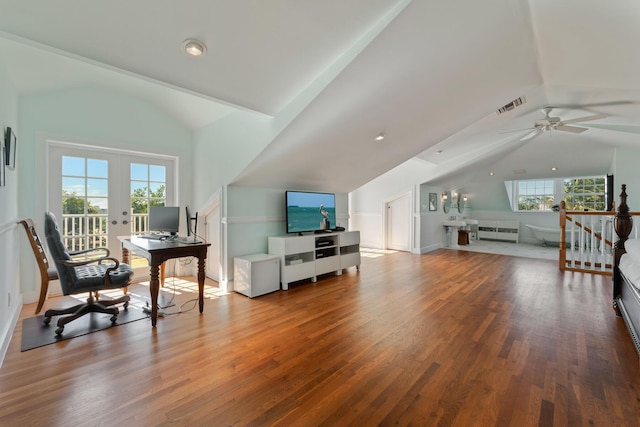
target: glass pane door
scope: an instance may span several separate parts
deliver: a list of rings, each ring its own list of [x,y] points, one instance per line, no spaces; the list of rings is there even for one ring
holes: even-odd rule
[[[132,162],[130,165],[130,183],[131,189],[130,206],[132,214],[131,229],[131,235],[137,235],[149,231],[148,224],[148,214],[150,206],[167,206],[167,167],[163,165],[159,165],[144,163],[138,163]]]
[[[147,159],[128,157],[127,162],[129,170],[129,207],[131,214],[131,223],[129,235],[139,235],[149,231],[148,213],[151,206],[165,206],[174,205],[169,201],[174,200],[173,184],[167,178],[173,176],[173,164],[159,159]],[[136,275],[148,274],[148,265],[147,260],[132,253],[130,262],[136,271]]]
[[[58,220],[68,250],[81,250],[107,246],[108,226],[108,201],[109,185],[108,160],[71,156],[62,156],[62,215]]]
[[[71,250],[77,250],[100,247],[107,247],[115,258],[121,258],[121,249],[118,236],[136,235],[148,231],[148,212],[149,206],[175,205],[174,178],[174,159],[137,156],[52,144],[50,151],[49,209],[55,214],[66,245]],[[136,276],[149,276],[148,264],[145,259],[134,257],[131,263],[136,270]]]

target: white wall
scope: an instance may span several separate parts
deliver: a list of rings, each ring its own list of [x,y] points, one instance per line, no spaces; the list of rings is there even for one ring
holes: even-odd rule
[[[631,211],[640,211],[640,174],[638,174],[638,166],[640,163],[640,149],[618,148],[615,155],[613,171],[614,175],[614,199],[619,206],[619,195],[621,192],[621,185],[626,183],[627,187],[626,192],[628,196],[627,203]]]
[[[411,192],[415,201],[412,216],[420,216],[419,203],[417,202],[420,198],[416,190],[416,185],[424,181],[432,169],[430,165],[420,160],[412,159],[397,167],[350,193],[350,212],[351,218],[350,229],[360,231],[362,247],[379,248],[385,248],[384,224],[385,218],[384,213],[385,203],[391,201],[400,195]],[[415,232],[426,232],[425,228],[415,227],[421,229]],[[416,239],[412,239],[415,245]]]
[[[18,127],[18,97],[11,80],[2,64],[0,62],[0,128],[2,132],[2,139],[6,127],[11,127],[17,135],[19,151],[17,151],[16,170],[5,170],[6,185],[0,188],[0,366],[6,352],[13,329],[22,305],[20,293],[20,271],[14,267],[20,263],[20,252],[15,249],[19,247],[22,230],[17,227],[18,215],[18,206],[19,170],[23,167],[20,161],[22,157],[22,143]]]

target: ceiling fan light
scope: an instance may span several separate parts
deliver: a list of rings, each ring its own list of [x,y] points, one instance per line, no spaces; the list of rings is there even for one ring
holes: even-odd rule
[[[198,40],[192,39],[187,39],[183,44],[183,50],[187,55],[196,57],[204,55],[206,52],[206,47],[203,43]]]

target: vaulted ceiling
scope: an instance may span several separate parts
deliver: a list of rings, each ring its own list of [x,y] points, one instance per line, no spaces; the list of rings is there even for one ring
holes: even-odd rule
[[[424,180],[445,185],[451,181],[469,181],[493,171],[498,178],[513,179],[515,170],[533,178],[548,175],[551,166],[559,167],[561,176],[602,173],[610,168],[614,146],[640,146],[640,117],[640,3],[630,0],[491,0],[487,1],[407,0],[365,0],[308,2],[292,0],[186,0],[179,2],[148,0],[99,2],[30,0],[20,1],[0,0],[0,58],[20,94],[89,86],[106,88],[149,100],[195,131],[239,110],[265,117],[276,117],[313,84],[326,80],[326,85],[235,181],[246,185],[350,191],[410,159],[418,159],[431,171]],[[607,118],[575,124],[589,129],[578,134],[553,130],[522,142],[546,106],[555,107],[551,115],[566,120],[602,113]],[[197,37],[207,45],[206,56],[190,59],[181,50],[184,40]],[[525,103],[501,115],[495,111],[521,96]],[[380,132],[386,134],[384,141],[374,141]]]

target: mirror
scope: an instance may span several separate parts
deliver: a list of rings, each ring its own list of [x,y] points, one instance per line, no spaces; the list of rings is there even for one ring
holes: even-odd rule
[[[465,199],[461,193],[459,193],[457,197],[457,208],[459,213],[462,214],[465,207]]]
[[[443,193],[442,199],[442,203],[444,214],[449,213],[451,205],[451,192],[447,191]]]

